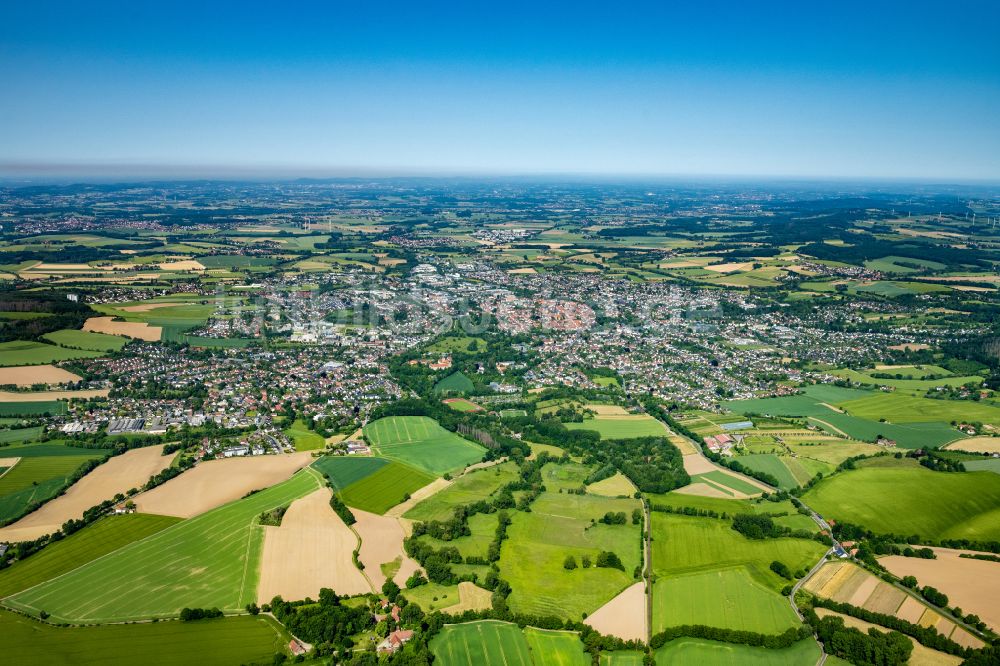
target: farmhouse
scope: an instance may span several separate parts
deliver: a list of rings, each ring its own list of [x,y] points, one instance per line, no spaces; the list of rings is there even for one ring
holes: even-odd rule
[[[411,630],[401,630],[394,631],[384,640],[377,645],[377,652],[390,654],[395,652],[399,649],[412,638],[414,632]]]

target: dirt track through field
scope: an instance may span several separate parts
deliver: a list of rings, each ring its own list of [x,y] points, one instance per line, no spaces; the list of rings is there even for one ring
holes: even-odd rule
[[[32,540],[55,531],[68,519],[79,519],[87,509],[128,490],[141,486],[152,476],[169,466],[174,454],[162,455],[163,445],[130,450],[100,465],[68,489],[64,495],[54,499],[10,526],[0,529],[0,541],[15,541]]]
[[[350,509],[358,521],[352,526],[362,540],[359,559],[365,566],[365,573],[376,589],[380,589],[386,579],[381,570],[381,565],[392,562],[397,558],[401,558],[402,563],[393,580],[402,587],[407,579],[420,568],[418,563],[407,556],[403,548],[404,530],[398,519],[386,516],[381,516],[357,509]]]
[[[162,333],[162,327],[150,326],[146,323],[130,322],[116,322],[112,316],[88,318],[83,327],[84,331],[95,332],[129,337],[149,341],[159,341]]]
[[[602,634],[616,636],[624,640],[637,640],[644,641],[647,635],[645,605],[645,590],[643,582],[637,582],[627,588],[587,617],[584,622]]]
[[[63,369],[50,364],[46,365],[0,367],[0,385],[16,385],[20,387],[25,387],[40,383],[49,384],[57,384],[81,381],[82,377]]]
[[[930,585],[949,596],[949,605],[959,607],[966,613],[974,613],[994,629],[1000,629],[1000,563],[958,557],[963,551],[933,547],[937,560],[892,556],[879,559],[880,563],[896,576],[914,575],[922,586]]]
[[[384,515],[394,518],[399,518],[421,501],[437,493],[451,485],[454,482],[441,478],[437,478],[429,484],[415,491],[408,500],[404,501],[388,510]]]
[[[322,488],[292,503],[284,516],[280,526],[266,526],[257,603],[270,602],[277,594],[288,600],[298,600],[306,597],[317,598],[321,588],[326,587],[341,595],[350,595],[370,592],[371,588],[365,576],[354,565],[352,555],[358,540],[354,532],[334,513],[329,504],[331,493],[328,488]]]
[[[267,488],[291,477],[295,472],[309,464],[313,458],[309,452],[291,454],[255,456],[207,461],[160,486],[134,498],[139,512],[175,516],[186,518],[194,516],[242,497],[251,491]]]

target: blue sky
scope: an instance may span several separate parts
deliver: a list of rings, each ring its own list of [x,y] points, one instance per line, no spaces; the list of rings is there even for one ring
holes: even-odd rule
[[[9,165],[144,165],[291,173],[557,173],[911,178],[1000,180],[1000,41],[990,34],[1000,20],[1000,2],[777,2],[541,3],[241,2],[9,2],[0,24],[0,163]]]

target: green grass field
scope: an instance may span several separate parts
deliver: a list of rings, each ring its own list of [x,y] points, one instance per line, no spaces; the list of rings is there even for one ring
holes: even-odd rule
[[[14,341],[0,343],[0,366],[12,366],[46,364],[59,361],[86,358],[92,358],[102,356],[101,352],[89,350],[76,350],[34,341]]]
[[[707,480],[713,482],[711,485],[715,484],[720,485],[746,495],[754,495],[762,493],[762,489],[755,485],[720,470],[715,470],[701,474],[697,474],[692,477],[692,482],[697,482]]]
[[[532,658],[527,640],[518,625],[490,620],[486,620],[456,625],[446,625],[430,643],[431,652],[436,656],[435,662],[445,666],[479,666],[487,664],[503,664],[507,666],[533,666]]]
[[[325,456],[315,461],[312,466],[326,476],[337,490],[341,490],[373,473],[390,462],[384,459],[364,456]]]
[[[395,416],[380,419],[365,426],[364,435],[379,454],[436,475],[461,469],[482,459],[484,448],[443,428],[433,418],[418,416]]]
[[[99,450],[88,456],[25,457],[0,477],[0,521],[11,520],[23,514],[30,504],[52,498],[66,485],[69,476],[88,460],[104,453]]]
[[[47,340],[57,345],[103,352],[118,351],[126,344],[127,339],[123,337],[79,330],[63,329],[42,336]]]
[[[586,613],[592,612],[634,582],[632,573],[640,561],[640,527],[633,525],[607,525],[590,522],[600,518],[607,512],[624,512],[630,516],[633,509],[639,507],[638,501],[606,498],[590,495],[576,495],[549,491],[541,494],[534,502],[530,513],[517,512],[512,515],[513,521],[507,532],[508,537],[503,543],[499,565],[502,578],[510,583],[513,591],[508,601],[513,612],[579,619]],[[567,555],[573,555],[579,565],[586,554],[592,561],[601,550],[614,551],[624,564],[625,572],[609,568],[578,568],[571,571],[564,568],[563,563]]]
[[[436,477],[398,462],[390,462],[361,479],[345,487],[341,492],[341,498],[349,506],[382,515],[390,508],[405,500],[406,496],[433,481]]]
[[[653,633],[660,631],[668,627],[686,624],[699,624],[771,634],[780,633],[789,628],[797,626],[799,622],[785,598],[754,580],[744,568],[732,568],[659,578],[653,585]]]
[[[643,666],[644,660],[644,653],[636,651],[616,651],[612,652],[602,652],[600,658],[600,666]]]
[[[584,652],[584,646],[577,633],[566,631],[557,631],[545,630],[527,626],[523,631],[528,643],[535,664],[543,664],[557,666],[590,666],[591,662],[590,655]]]
[[[0,430],[0,443],[7,443],[22,442],[39,437],[42,433],[42,426],[33,426],[35,427],[8,429]]]
[[[754,454],[739,457],[738,462],[752,470],[769,474],[778,479],[778,486],[785,491],[800,486],[795,477],[779,456],[772,454]]]
[[[296,419],[289,427],[282,430],[292,441],[295,447],[296,451],[309,451],[323,449],[325,446],[325,439],[321,436],[308,428],[307,424],[300,419]]]
[[[468,505],[488,497],[499,488],[518,479],[518,471],[515,463],[509,462],[492,467],[479,470],[457,478],[449,487],[422,501],[405,514],[406,518],[419,521],[444,520],[451,518],[456,507]]]
[[[871,391],[844,388],[831,385],[812,385],[805,387],[803,394],[776,398],[765,398],[724,402],[724,407],[740,414],[768,414],[778,416],[820,416],[837,413],[821,403],[835,404],[872,395]]]
[[[782,561],[793,571],[810,569],[826,550],[822,544],[812,540],[791,538],[750,540],[731,528],[730,521],[653,512],[652,519],[653,552],[652,559],[654,572],[659,576],[673,577],[686,574],[711,572],[734,568],[743,568],[760,585],[774,592],[780,591],[787,581],[770,570],[771,561]],[[766,502],[758,506],[768,509]]]
[[[257,517],[264,511],[287,504],[319,487],[319,480],[313,471],[303,470],[287,481],[167,528],[55,579],[8,598],[6,602],[9,606],[35,614],[42,610],[49,612],[55,620],[77,623],[111,622],[124,620],[176,616],[183,607],[219,608],[236,612],[255,599],[262,543],[262,531],[256,524]]]
[[[838,405],[854,416],[876,421],[880,418],[884,418],[891,423],[920,423],[934,421],[949,423],[954,420],[967,422],[980,421],[985,423],[1000,424],[1000,408],[972,401],[963,401],[931,399],[894,392],[876,394],[865,398],[843,402]]]
[[[49,545],[39,553],[0,571],[0,599],[59,576],[135,541],[140,540],[179,522],[181,518],[136,513],[106,517],[60,541]]]
[[[671,666],[675,664],[696,664],[700,666],[814,666],[819,660],[821,653],[819,645],[811,638],[801,640],[787,648],[775,650],[736,644],[689,638],[681,638],[670,642],[655,652],[656,666]],[[618,662],[611,662],[614,666],[618,666]]]
[[[447,541],[440,540],[425,535],[418,538],[436,548],[453,547],[457,549],[463,557],[476,556],[486,558],[489,545],[495,538],[495,533],[498,523],[498,519],[495,513],[489,514],[479,513],[469,517],[468,522],[471,534]]]
[[[599,432],[602,439],[625,439],[652,436],[661,436],[667,433],[665,425],[649,415],[643,415],[638,418],[621,419],[596,417],[591,419],[586,419],[581,423],[570,422],[564,424],[568,429],[587,430],[593,430]]]
[[[66,445],[57,441],[16,444],[0,448],[3,457],[33,458],[38,457],[75,456],[92,457],[98,455],[105,455],[109,452],[99,449],[91,449]]]
[[[47,400],[49,401],[25,402],[0,402],[0,417],[10,417],[14,416],[23,417],[39,416],[48,414],[55,415],[67,414],[67,409],[66,402],[58,400]]]
[[[7,611],[0,611],[0,632],[3,636],[4,661],[11,664],[57,665],[130,666],[134,664],[146,664],[152,666],[181,666],[192,664],[225,666],[242,663],[270,663],[275,653],[286,653],[289,638],[284,629],[271,618],[263,615],[232,617],[184,623],[179,621],[66,628],[53,627]]]
[[[967,376],[949,376],[938,379],[896,379],[876,378],[870,374],[848,369],[831,370],[831,374],[847,379],[852,382],[882,386],[890,386],[901,389],[925,391],[940,386],[946,386],[959,387],[971,382],[979,386],[985,378],[977,375]],[[886,374],[891,374],[895,371],[886,371]],[[871,371],[880,374],[882,371]]]
[[[486,352],[488,345],[484,339],[476,337],[463,336],[461,337],[445,337],[436,341],[428,347],[428,351],[436,353],[461,352],[471,352],[470,348],[474,342],[478,352]]]
[[[910,449],[921,448],[936,448],[953,441],[967,437],[962,432],[943,422],[883,423],[846,414],[831,411],[821,416],[808,418],[810,422],[833,434],[843,433],[854,439],[873,442],[881,435],[897,442],[897,446]]]
[[[463,372],[456,372],[436,382],[433,390],[438,393],[468,393],[474,389],[474,383]]]
[[[934,472],[915,465],[911,467],[868,467],[838,474],[822,481],[809,491],[802,499],[825,518],[860,524],[876,532],[922,536],[926,538],[966,538],[976,540],[1000,540],[1000,475],[989,472],[949,473]]]

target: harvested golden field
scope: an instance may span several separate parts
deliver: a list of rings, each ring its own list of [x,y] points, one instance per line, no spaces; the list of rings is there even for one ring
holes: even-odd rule
[[[703,266],[705,270],[721,273],[731,273],[741,271],[747,271],[753,268],[753,262],[734,262],[732,263],[728,263]]]
[[[150,326],[146,323],[130,322],[117,322],[110,316],[88,318],[82,330],[113,335],[119,335],[149,341],[157,341],[161,339],[162,327]]]
[[[636,488],[630,480],[619,471],[615,475],[587,486],[587,492],[594,494],[608,497],[627,496],[631,497],[636,492]]]
[[[80,381],[82,377],[63,369],[49,364],[46,365],[0,367],[0,385],[14,385],[24,387],[40,383],[49,384],[60,384]]]
[[[14,467],[20,459],[19,457],[7,457],[5,458],[0,458],[0,468],[8,469]]]
[[[615,636],[625,640],[645,640],[647,632],[647,616],[645,610],[645,587],[643,582],[637,582],[627,588],[587,617],[583,622],[602,634]]]
[[[941,548],[934,548],[937,560],[891,556],[882,558],[878,561],[896,576],[914,575],[921,585],[931,585],[948,596],[950,605],[959,607],[967,613],[974,613],[994,629],[1000,628],[1000,563],[958,557],[963,551]]]
[[[450,614],[459,614],[469,610],[476,611],[487,610],[492,607],[492,593],[488,590],[483,589],[468,581],[463,581],[458,584],[458,591],[460,600],[458,604],[441,609],[442,612]]]
[[[98,397],[107,397],[109,393],[110,389],[92,389],[94,390],[62,391],[50,391],[18,392],[0,391],[0,402],[16,402],[20,403],[29,402],[41,402],[64,399],[86,399]]]
[[[162,270],[173,271],[177,270],[184,271],[190,270],[199,271],[207,270],[205,266],[196,260],[179,260],[177,261],[166,262],[158,264],[158,268]]]
[[[611,416],[616,415],[621,416],[625,416],[629,415],[628,411],[624,408],[620,406],[614,405],[590,404],[586,404],[583,408],[589,410],[600,416]]]
[[[907,663],[911,666],[956,666],[962,662],[961,658],[926,647],[910,637],[913,647],[913,651]],[[820,608],[815,610],[819,617],[833,616],[841,617],[847,627],[852,627],[867,633],[870,628],[874,628],[884,633],[890,631],[878,625],[872,624],[856,618],[825,609]]]
[[[290,454],[257,456],[206,461],[162,485],[134,498],[139,512],[189,518],[242,497],[251,491],[269,487],[289,478],[297,471],[310,463],[312,459],[309,451]]]
[[[357,536],[330,507],[331,490],[322,488],[292,503],[284,515],[280,526],[264,526],[264,542],[257,596],[259,603],[270,602],[276,594],[288,599],[317,598],[321,587],[329,588],[341,595],[350,595],[372,591],[368,581],[353,563],[352,554],[358,543]]]
[[[704,483],[693,483],[673,491],[672,492],[683,494],[706,497],[710,497],[726,499],[732,499],[732,496],[714,487]]]
[[[956,625],[954,621],[901,590],[871,574],[857,565],[843,561],[827,562],[804,586],[805,590],[820,597],[892,615],[912,623],[927,627],[934,627],[945,636],[955,635],[957,643],[959,638],[971,647],[983,646],[981,641]],[[922,562],[934,563],[934,560],[919,560],[915,558],[902,558]],[[890,608],[897,600],[902,600],[896,608]],[[923,584],[927,584],[924,580],[918,579]]]
[[[978,436],[952,442],[943,448],[950,450],[989,453],[1000,453],[1000,437]]]
[[[381,565],[400,559],[401,565],[392,580],[402,587],[407,579],[416,571],[420,569],[419,564],[407,556],[403,548],[403,540],[406,535],[403,527],[398,519],[374,514],[359,509],[351,508],[357,522],[352,526],[361,538],[361,547],[358,559],[364,564],[365,572],[375,589],[381,589],[386,578],[381,571]]]
[[[32,540],[55,531],[67,520],[80,518],[85,510],[115,496],[142,485],[152,476],[169,466],[175,454],[162,455],[163,445],[130,450],[112,458],[97,467],[68,489],[66,493],[44,504],[41,508],[18,521],[0,530],[0,541],[19,541]]]

